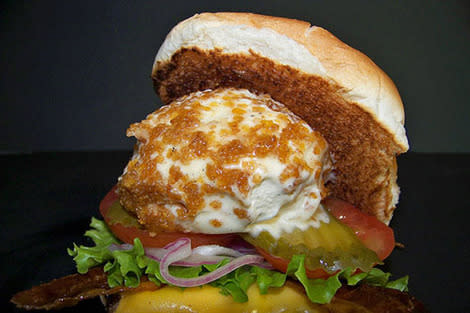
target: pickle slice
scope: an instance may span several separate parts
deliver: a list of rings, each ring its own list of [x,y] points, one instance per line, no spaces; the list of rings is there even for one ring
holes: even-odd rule
[[[358,238],[350,228],[342,224],[328,212],[330,221],[329,223],[321,222],[318,228],[311,227],[305,230],[297,229],[289,233],[282,233],[279,239],[275,239],[269,232],[263,231],[256,238],[246,234],[242,237],[250,243],[266,251],[272,255],[280,257],[289,261],[294,255],[303,254],[306,256],[305,261],[306,268],[310,270],[321,269],[330,274],[346,268],[359,269],[365,272],[369,271],[372,267],[380,262],[375,252],[367,248]]]
[[[108,209],[106,213],[106,216],[111,224],[114,224],[119,223],[127,227],[134,227],[138,228],[143,229],[142,225],[138,222],[137,218],[126,210],[124,208],[120,203],[119,201],[115,201]]]

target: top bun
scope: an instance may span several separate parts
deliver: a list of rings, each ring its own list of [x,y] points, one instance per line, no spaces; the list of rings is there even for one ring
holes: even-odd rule
[[[243,88],[259,94],[269,94],[273,99],[282,103],[317,130],[321,132],[331,146],[336,176],[328,187],[334,196],[350,202],[388,224],[398,199],[399,190],[396,184],[396,155],[407,151],[408,143],[404,127],[404,110],[398,91],[389,77],[365,55],[342,42],[326,30],[303,21],[245,13],[203,13],[194,16],[178,24],[169,34],[157,54],[152,71],[152,77],[155,89],[165,104],[192,92],[223,87]]]

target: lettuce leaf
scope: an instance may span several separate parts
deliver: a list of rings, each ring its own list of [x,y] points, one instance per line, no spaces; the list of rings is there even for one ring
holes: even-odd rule
[[[108,286],[113,287],[124,285],[127,287],[136,287],[140,285],[140,278],[142,275],[142,268],[138,266],[137,259],[144,256],[144,249],[139,239],[136,238],[132,249],[128,250],[116,250],[111,252],[113,259],[107,262],[104,267],[104,271],[108,273]]]
[[[408,291],[408,287],[409,277],[408,275],[405,276],[400,278],[392,281],[387,282],[384,286],[384,287],[398,290],[407,292]]]
[[[313,302],[322,304],[330,302],[338,289],[344,284],[352,286],[363,283],[406,291],[408,282],[408,276],[390,282],[391,274],[375,268],[366,273],[356,273],[350,268],[342,270],[327,279],[311,279],[307,277],[305,266],[305,255],[295,255],[291,260],[285,274],[277,271],[255,266],[243,266],[211,283],[209,285],[219,288],[222,294],[232,296],[235,302],[248,302],[247,290],[252,284],[256,283],[261,294],[266,294],[270,288],[278,288],[283,286],[289,277],[298,280],[303,286],[309,299]],[[103,265],[108,277],[108,283],[111,288],[122,285],[128,287],[137,287],[143,275],[147,275],[148,279],[158,285],[168,284],[162,276],[159,270],[159,262],[146,256],[142,244],[138,238],[135,239],[132,248],[127,250],[110,250],[109,246],[113,244],[122,244],[111,232],[103,221],[93,218],[90,225],[92,229],[87,231],[84,235],[93,241],[94,245],[90,247],[73,244],[73,249],[68,249],[68,254],[74,258],[78,273],[85,273],[91,268],[98,265]],[[193,267],[187,267],[169,266],[170,273],[175,276],[185,278],[199,277],[213,271],[229,262],[229,259],[225,259],[216,264],[209,264]]]
[[[77,246],[74,242],[73,249],[67,249],[69,255],[73,257],[77,267],[77,271],[82,274],[86,273],[89,268],[102,264],[107,261],[113,259],[112,254],[108,248],[111,244],[119,244],[119,242],[108,228],[104,222],[93,217],[90,226],[92,229],[85,232],[85,236],[90,238],[96,246],[91,247],[83,246]]]
[[[269,288],[282,287],[285,283],[287,275],[277,271],[270,270],[256,266],[252,266],[251,273],[255,274],[256,278],[256,282],[259,288],[261,294],[266,294]]]
[[[325,280],[323,279],[309,279],[306,274],[306,270],[304,264],[305,259],[305,255],[295,255],[292,259],[288,266],[286,274],[295,276],[299,281],[303,285],[309,299],[313,302],[322,304],[330,302],[337,290],[341,287],[342,283],[340,282],[339,277],[342,272],[339,272]]]

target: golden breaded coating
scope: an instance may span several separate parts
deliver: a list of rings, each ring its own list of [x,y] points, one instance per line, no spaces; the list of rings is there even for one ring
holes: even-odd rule
[[[209,233],[241,232],[249,224],[274,217],[283,206],[291,203],[315,209],[324,193],[322,164],[327,162],[328,154],[326,141],[316,132],[281,105],[267,96],[257,96],[245,90],[228,89],[195,93],[160,109],[150,115],[142,122],[131,125],[127,134],[138,139],[134,155],[120,179],[118,186],[121,201],[126,208],[137,215],[140,222],[152,231],[185,231]]]

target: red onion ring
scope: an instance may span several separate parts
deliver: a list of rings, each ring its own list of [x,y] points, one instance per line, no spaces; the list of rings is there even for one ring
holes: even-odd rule
[[[188,257],[183,260],[177,261],[171,265],[178,266],[188,267],[199,266],[205,264],[216,264],[224,259],[232,257],[213,255],[201,255],[195,254],[193,249],[193,253]],[[163,257],[168,253],[167,249],[159,248],[146,248],[145,251],[146,256],[159,262],[161,262]]]
[[[169,273],[169,266],[174,264],[174,263],[184,259],[191,255],[191,241],[187,238],[182,238],[167,246],[168,251],[160,263],[160,272],[163,278],[168,282],[173,285],[181,287],[193,287],[207,284],[220,278],[242,266],[250,264],[259,264],[263,263],[264,259],[261,255],[245,255],[237,258],[225,265],[219,268],[214,271],[200,277],[192,278],[179,278],[174,276]]]
[[[193,267],[208,264],[216,264],[225,259],[233,260],[234,257],[240,257],[249,254],[255,254],[258,252],[253,248],[245,245],[229,248],[216,245],[205,245],[193,249],[191,255],[183,260],[177,261],[171,264],[172,266]],[[159,262],[161,262],[163,258],[168,252],[168,248],[144,248],[145,255],[150,258]],[[121,250],[125,251],[133,248],[132,244],[123,243],[125,244],[111,244],[108,248],[111,252],[114,251]],[[263,268],[270,269],[275,269],[267,262],[264,262],[255,264]],[[165,247],[172,247],[175,242],[172,242]]]
[[[255,254],[257,250],[253,249],[246,250],[246,252],[217,245],[203,245],[193,249],[191,255],[183,260],[171,264],[177,266],[189,267],[198,266],[206,264],[216,264],[225,259],[232,259],[236,257],[240,257],[247,254]],[[146,256],[159,262],[161,262],[162,258],[168,253],[168,248],[145,248],[144,250]],[[123,250],[123,251],[132,249],[134,245],[125,243],[123,244],[113,244],[108,247],[109,251]],[[166,247],[170,246],[171,247],[173,243],[169,243]]]
[[[132,244],[120,244],[120,245],[112,243],[108,248],[108,250],[112,252],[112,251],[123,250],[130,250],[134,247],[133,246]]]
[[[222,256],[239,257],[243,255],[243,254],[233,249],[217,245],[203,245],[205,246],[200,246],[193,249],[193,254],[196,254],[204,256],[210,256],[217,255]]]

